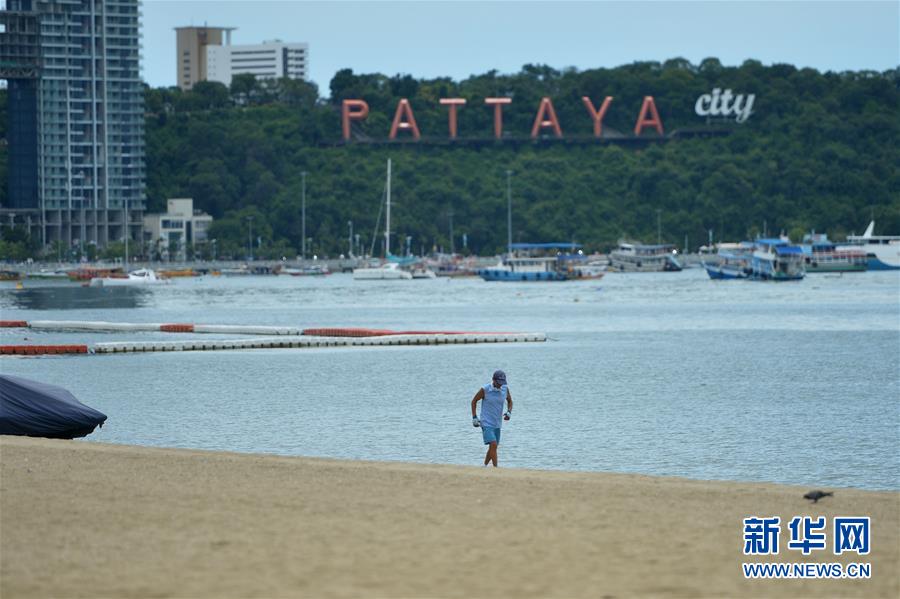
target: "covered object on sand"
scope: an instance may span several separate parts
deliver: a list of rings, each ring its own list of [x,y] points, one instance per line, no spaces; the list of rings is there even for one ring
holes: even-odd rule
[[[86,436],[107,420],[106,415],[81,403],[68,391],[63,388],[15,376],[0,375],[0,434],[58,438],[72,438]]]

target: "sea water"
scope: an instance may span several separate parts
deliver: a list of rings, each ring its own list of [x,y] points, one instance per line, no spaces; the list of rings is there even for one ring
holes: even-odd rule
[[[801,282],[710,281],[701,269],[679,273],[609,273],[602,280],[556,283],[489,283],[476,279],[355,281],[347,273],[321,277],[252,276],[181,279],[147,290],[87,289],[74,285],[25,283],[24,291],[7,284],[0,289],[2,319],[281,325],[297,327],[363,327],[416,330],[545,332],[548,342],[424,347],[369,347],[0,358],[0,371],[63,386],[110,418],[87,439],[98,442],[355,459],[480,465],[484,452],[480,431],[471,426],[470,401],[496,368],[506,370],[515,405],[512,420],[504,424],[499,462],[506,467],[616,472],[876,489],[900,489],[900,272],[874,272],[808,276]],[[197,337],[162,333],[96,333],[1,329],[0,343],[81,343]]]

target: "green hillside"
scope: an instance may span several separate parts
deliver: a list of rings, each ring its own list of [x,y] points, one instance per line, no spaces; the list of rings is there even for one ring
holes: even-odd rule
[[[506,245],[506,170],[511,170],[514,241],[577,241],[592,249],[607,249],[621,237],[656,241],[658,213],[663,242],[704,244],[711,228],[716,239],[737,240],[782,230],[796,237],[811,229],[839,238],[852,231],[861,232],[874,216],[878,232],[900,234],[900,71],[832,73],[748,61],[739,67],[725,67],[713,58],[696,65],[677,59],[582,71],[527,65],[517,74],[485,73],[459,82],[338,72],[330,84],[330,99],[322,99],[313,85],[285,80],[267,84],[240,77],[228,89],[218,83],[203,83],[187,94],[175,89],[147,89],[148,209],[161,212],[167,197],[194,197],[196,206],[217,217],[211,235],[217,238],[220,253],[241,254],[247,242],[247,216],[253,216],[253,233],[263,239],[258,255],[292,255],[299,249],[301,234],[301,172],[306,172],[307,235],[316,254],[346,253],[349,220],[367,248],[372,240],[384,184],[386,158],[393,158],[393,248],[411,236],[413,250],[449,245],[449,211],[452,215],[458,250],[465,232],[470,252],[495,254]],[[695,99],[715,88],[756,96],[752,116],[742,125],[729,119],[708,124],[694,113]],[[653,96],[667,133],[707,127],[731,132],[725,137],[679,137],[660,143],[651,128],[644,132],[645,141],[629,139],[646,95]],[[528,139],[543,96],[551,97],[565,138]],[[624,134],[625,142],[597,141],[581,96],[588,96],[598,108],[605,96],[614,96],[603,129]],[[354,141],[342,143],[340,105],[343,98],[362,98],[371,106],[368,120],[353,127]],[[402,131],[395,142],[387,140],[398,99],[408,98],[423,137],[418,143]],[[492,109],[484,104],[485,97],[510,97],[514,102],[504,108],[504,141],[492,140]],[[447,108],[437,102],[450,96],[468,99],[459,112],[459,141],[449,144]]]

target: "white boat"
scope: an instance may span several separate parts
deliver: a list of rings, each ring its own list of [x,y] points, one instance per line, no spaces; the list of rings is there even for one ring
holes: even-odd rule
[[[90,287],[109,287],[140,286],[166,284],[170,283],[168,279],[159,278],[154,270],[150,269],[140,269],[128,273],[127,277],[115,278],[117,277],[98,277],[92,278],[89,284]]]
[[[60,269],[55,270],[43,268],[36,272],[31,272],[27,274],[27,278],[32,279],[61,280],[66,280],[69,278],[69,274],[68,270]]]
[[[413,279],[435,279],[437,276],[435,272],[426,266],[417,266],[411,269],[411,275]]]
[[[866,252],[868,259],[868,270],[887,270],[900,269],[900,235],[873,235],[875,221],[871,221],[864,234],[860,236],[852,235],[847,236],[847,245],[836,246],[838,251],[847,250],[862,250]]]
[[[353,270],[353,280],[412,280],[413,274],[405,270],[401,269],[397,263],[388,262],[378,267],[372,267],[358,268]]]
[[[676,258],[676,253],[673,245],[669,244],[650,245],[621,242],[616,250],[612,251],[609,256],[609,269],[621,272],[648,272],[681,271],[682,267]]]
[[[388,262],[379,266],[371,267],[357,268],[353,270],[353,276],[354,280],[410,280],[414,277],[409,271],[403,270],[397,262]],[[385,256],[391,259],[390,246],[391,184],[391,159],[387,160],[387,174],[385,192],[386,221],[385,228]]]

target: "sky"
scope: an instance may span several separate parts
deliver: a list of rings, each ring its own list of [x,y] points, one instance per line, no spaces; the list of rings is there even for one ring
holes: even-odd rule
[[[737,66],[749,58],[766,64],[785,63],[826,71],[865,70],[883,71],[900,65],[900,1],[703,1],[633,1],[529,2],[518,0],[483,2],[456,0],[439,2],[421,1],[178,0],[143,0],[143,78],[153,87],[176,85],[175,26],[203,25],[236,27],[232,44],[252,44],[274,39],[309,43],[310,79],[319,86],[320,94],[327,97],[330,80],[339,69],[350,68],[357,73],[409,74],[417,78],[449,77],[460,80],[495,69],[502,73],[517,73],[525,63],[545,64],[558,69],[574,67],[580,70],[681,57],[697,64],[706,57],[718,57],[724,65]]]

